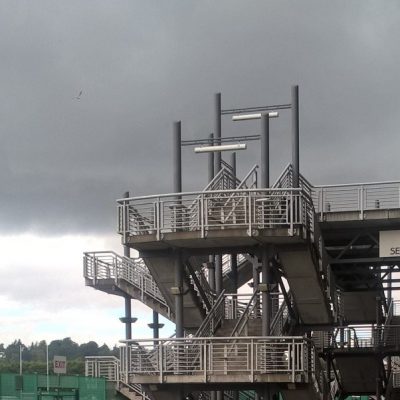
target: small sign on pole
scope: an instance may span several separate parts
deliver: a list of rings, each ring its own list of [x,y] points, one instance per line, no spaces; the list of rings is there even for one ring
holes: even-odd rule
[[[67,360],[65,356],[54,356],[53,363],[54,373],[57,374],[66,374],[67,370]]]

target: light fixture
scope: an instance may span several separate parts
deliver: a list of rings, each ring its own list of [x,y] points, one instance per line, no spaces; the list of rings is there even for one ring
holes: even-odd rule
[[[251,114],[244,114],[234,115],[232,118],[233,121],[254,120],[252,119],[261,119],[262,113],[253,113]],[[271,112],[267,113],[269,116],[269,118],[274,118],[279,117],[279,113],[277,112]]]
[[[244,150],[248,147],[247,146],[246,144],[232,144],[228,145],[224,145],[208,146],[195,147],[194,149],[195,153],[216,152],[225,151]]]

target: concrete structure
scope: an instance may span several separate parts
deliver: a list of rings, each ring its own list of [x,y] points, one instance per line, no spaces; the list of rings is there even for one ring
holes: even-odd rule
[[[88,375],[117,374],[120,391],[132,398],[140,395],[154,399],[180,399],[187,396],[200,399],[275,399],[280,396],[287,400],[344,398],[349,395],[371,395],[388,399],[400,398],[399,354],[400,348],[400,310],[391,293],[397,289],[399,253],[395,244],[387,258],[381,254],[380,232],[400,230],[400,182],[391,182],[330,186],[314,186],[299,173],[299,126],[298,87],[292,87],[291,104],[226,110],[221,108],[221,94],[215,95],[215,136],[193,141],[182,141],[180,121],[174,124],[174,154],[173,193],[118,199],[118,229],[125,251],[123,257],[111,252],[90,252],[84,254],[84,272],[86,284],[100,290],[143,302],[154,310],[153,338],[138,340],[130,338],[130,299],[126,304],[126,336],[120,358],[110,368],[108,360],[92,358],[88,365]],[[236,157],[225,162],[218,151],[208,159],[210,183],[201,191],[182,192],[181,146],[225,144],[245,140],[261,140],[260,169],[255,165],[243,179],[236,177]],[[269,151],[270,111],[292,110],[292,161],[271,187],[269,174]],[[255,113],[261,121],[261,135],[237,137],[222,136],[222,115]],[[176,337],[159,338],[158,313],[176,323]],[[249,281],[253,284],[250,294],[237,290]],[[131,259],[125,249],[139,250],[140,258]]]

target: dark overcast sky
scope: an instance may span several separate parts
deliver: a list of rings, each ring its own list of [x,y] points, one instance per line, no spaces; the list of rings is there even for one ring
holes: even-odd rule
[[[399,179],[400,81],[398,77],[400,60],[400,5],[398,1],[310,1],[222,0],[187,1],[170,0],[114,1],[0,0],[0,234],[30,231],[46,234],[109,232],[116,230],[116,200],[126,189],[137,195],[171,191],[171,143],[172,121],[182,119],[184,138],[205,137],[212,129],[212,101],[214,92],[221,91],[223,107],[248,106],[290,102],[290,85],[300,84],[301,172],[315,184]],[[290,158],[290,115],[284,111],[271,127],[271,159],[273,176],[277,176]],[[198,171],[206,173],[206,158],[185,149],[185,189],[201,189],[205,182]],[[229,120],[224,120],[223,135],[258,132],[259,123],[251,122],[234,126]],[[247,152],[238,156],[242,174],[258,160],[257,145],[253,143]],[[81,89],[81,100],[75,99]]]

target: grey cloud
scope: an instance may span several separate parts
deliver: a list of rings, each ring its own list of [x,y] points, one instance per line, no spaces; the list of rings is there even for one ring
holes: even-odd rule
[[[126,190],[139,194],[171,191],[171,143],[172,120],[183,119],[184,137],[205,137],[212,129],[212,93],[222,90],[224,107],[289,102],[291,84],[299,83],[301,92],[301,170],[313,183],[325,183],[397,179],[397,148],[400,104],[398,70],[400,58],[397,39],[400,35],[399,6],[396,1],[387,1],[384,6],[373,1],[258,1],[246,2],[235,0],[188,2],[176,1],[77,1],[59,1],[25,2],[3,1],[0,6],[0,49],[2,56],[0,67],[0,183],[0,217],[2,232],[29,230],[54,233],[108,231],[115,229],[115,200]],[[277,176],[290,159],[289,115],[283,111],[280,120],[274,121],[271,134],[271,158],[273,175]],[[205,182],[199,171],[206,171],[206,159],[184,149],[184,184],[187,189],[201,188]],[[235,125],[224,119],[224,134],[257,133],[258,123]],[[246,154],[238,155],[242,173],[258,160],[257,144],[252,144]],[[82,88],[81,100],[73,99]]]

